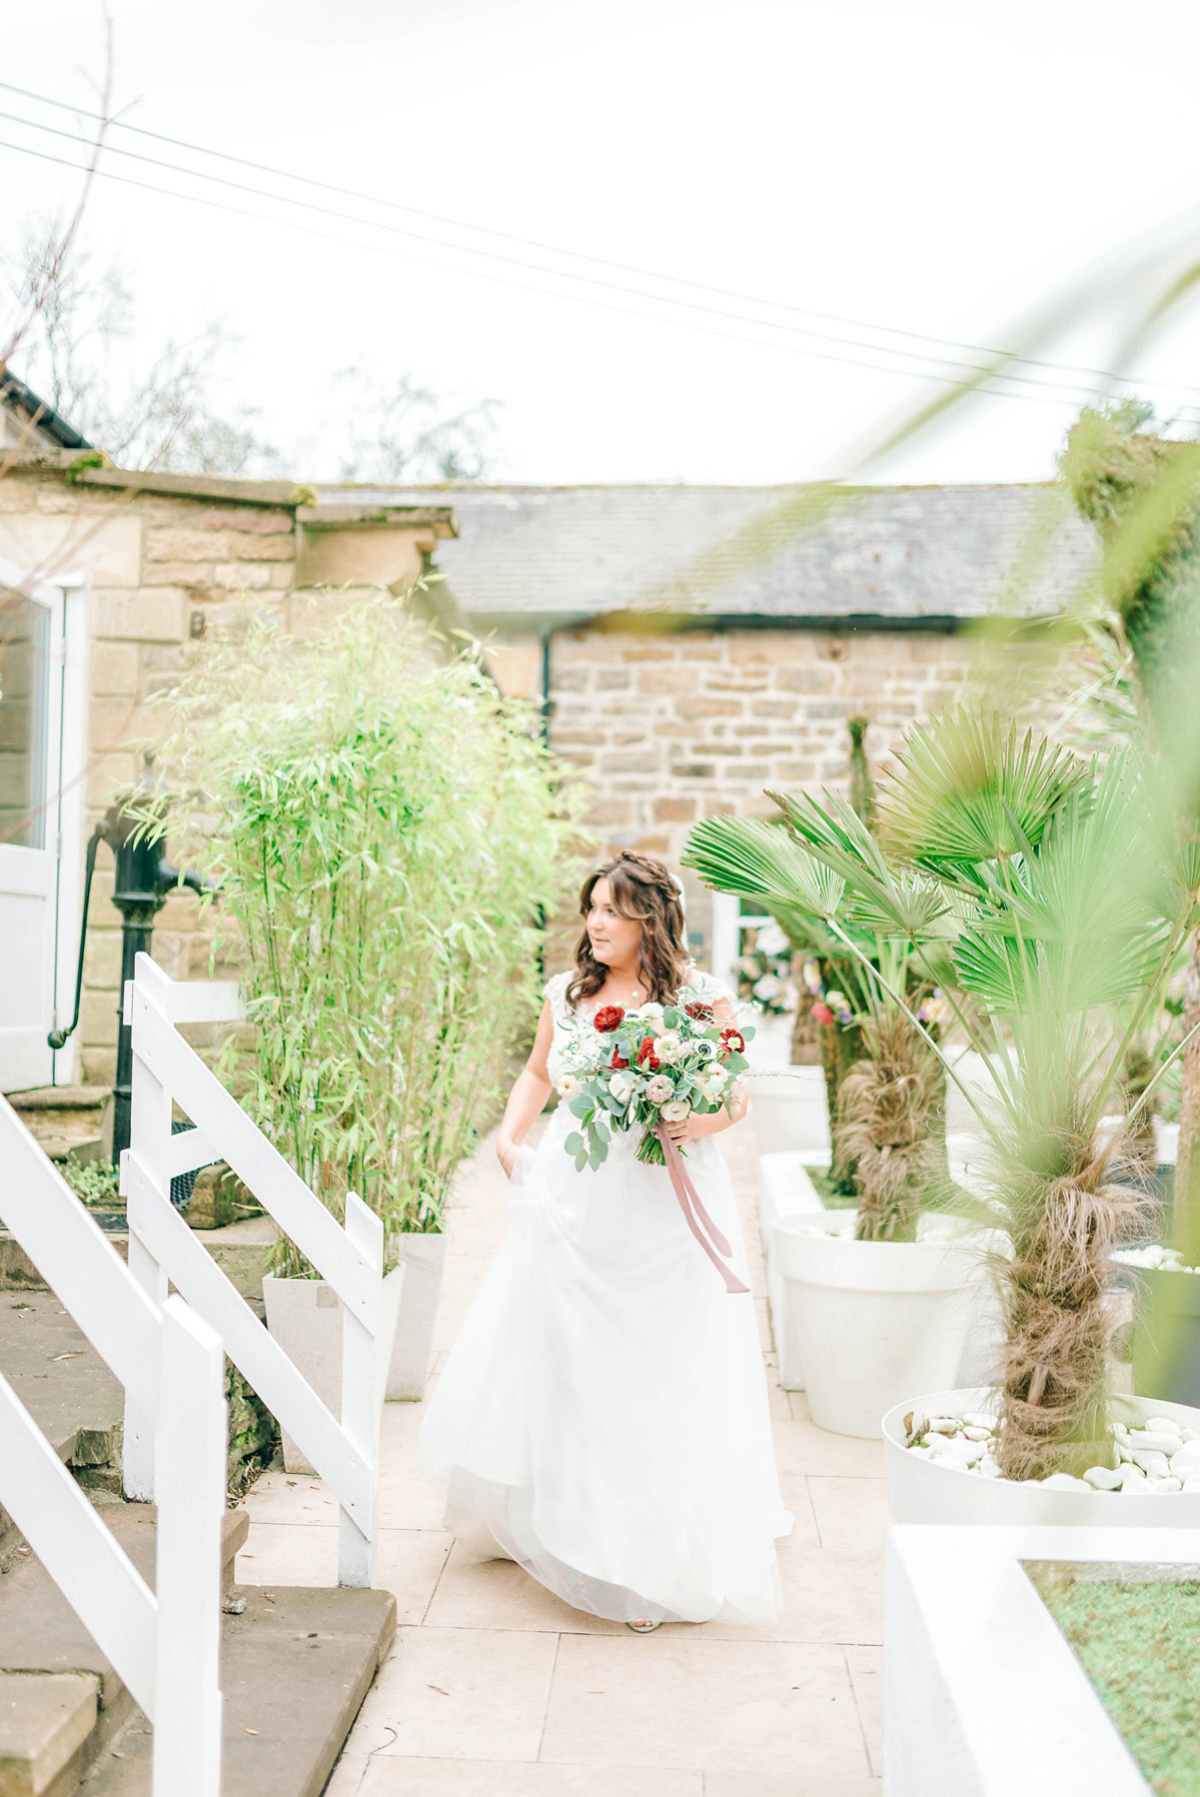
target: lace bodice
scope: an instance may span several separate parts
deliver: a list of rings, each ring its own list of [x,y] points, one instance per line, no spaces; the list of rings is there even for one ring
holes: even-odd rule
[[[548,1072],[553,1083],[557,1085],[566,1069],[563,1058],[580,1028],[589,1024],[596,1008],[595,1000],[584,1000],[578,1008],[572,1008],[567,1001],[567,991],[573,977],[573,969],[553,976],[546,984],[544,993],[550,1004],[554,1025],[554,1037],[548,1056]],[[715,1004],[721,1000],[734,1002],[728,987],[717,977],[692,965],[680,995],[689,995],[706,1003]]]

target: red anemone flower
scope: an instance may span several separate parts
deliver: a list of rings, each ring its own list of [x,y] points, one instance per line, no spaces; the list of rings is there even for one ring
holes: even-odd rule
[[[647,1036],[643,1040],[638,1050],[637,1060],[639,1067],[646,1064],[652,1072],[658,1070],[660,1063],[653,1051],[654,1041],[652,1037]]]
[[[743,1053],[745,1049],[745,1040],[740,1031],[731,1026],[722,1030],[720,1039],[721,1053],[727,1055],[732,1052]]]
[[[711,1022],[714,1017],[714,1010],[712,1005],[699,1001],[694,1001],[686,1005],[685,1009],[688,1016],[696,1022]]]
[[[610,1063],[610,1067],[614,1070],[626,1070],[629,1066],[629,1061],[620,1055],[619,1049],[614,1048],[613,1054]]]
[[[598,1008],[594,1018],[594,1028],[601,1033],[610,1033],[616,1030],[623,1021],[625,1014],[623,1007],[613,1005]]]

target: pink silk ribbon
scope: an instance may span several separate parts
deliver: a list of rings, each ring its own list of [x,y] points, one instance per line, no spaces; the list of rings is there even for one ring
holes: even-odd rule
[[[668,1172],[681,1209],[691,1231],[722,1277],[728,1294],[746,1294],[749,1290],[722,1257],[731,1257],[730,1244],[716,1226],[705,1209],[691,1179],[677,1145],[670,1135],[664,1122],[660,1120],[656,1127],[656,1133],[663,1148]]]

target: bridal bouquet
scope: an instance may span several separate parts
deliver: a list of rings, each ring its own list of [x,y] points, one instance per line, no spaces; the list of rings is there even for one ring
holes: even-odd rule
[[[718,1023],[711,1004],[693,1001],[665,1007],[651,1003],[627,1012],[619,1006],[601,1006],[590,1023],[581,1022],[568,1070],[558,1089],[581,1126],[564,1142],[578,1169],[599,1167],[605,1160],[613,1131],[643,1130],[636,1157],[645,1163],[664,1166],[666,1159],[658,1124],[684,1122],[693,1111],[703,1114],[731,1108],[733,1080],[748,1068],[744,1050],[754,1029]]]

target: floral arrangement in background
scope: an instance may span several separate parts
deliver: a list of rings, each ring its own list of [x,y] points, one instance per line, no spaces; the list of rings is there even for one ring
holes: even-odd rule
[[[665,1007],[651,1002],[629,1011],[614,1005],[600,1007],[590,1024],[579,1027],[569,1059],[571,1067],[559,1083],[558,1091],[581,1126],[565,1139],[566,1151],[575,1156],[577,1170],[598,1168],[605,1160],[613,1132],[643,1128],[637,1159],[657,1166],[666,1163],[660,1125],[684,1122],[693,1111],[704,1114],[731,1107],[737,1077],[746,1071],[745,1047],[755,1030],[718,1022],[710,1004],[695,1001]]]
[[[796,1009],[797,993],[793,978],[792,949],[787,936],[779,925],[772,923],[760,926],[749,932],[747,946],[735,964],[738,984],[738,996],[741,1001],[752,1003],[764,1016],[785,1016]]]
[[[838,1024],[845,1028],[863,1020],[856,1014],[850,1002],[839,989],[826,988],[820,962],[810,958],[804,962],[802,972],[803,984],[812,998],[811,1014],[819,1024],[826,1026]],[[928,1029],[935,1030],[949,1020],[952,1011],[940,988],[935,988],[916,1003],[915,1015]]]

